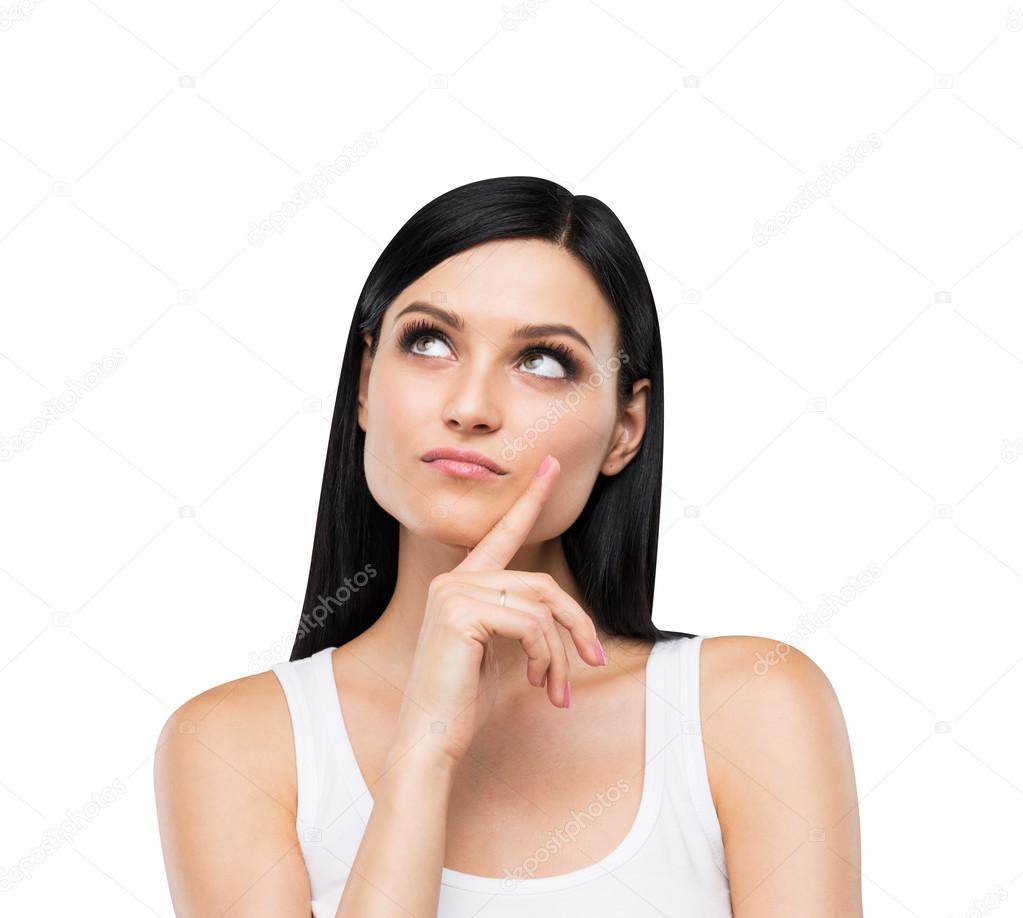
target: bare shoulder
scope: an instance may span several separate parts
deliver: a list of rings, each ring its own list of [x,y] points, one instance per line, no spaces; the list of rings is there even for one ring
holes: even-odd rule
[[[157,745],[157,765],[192,768],[218,759],[225,768],[238,770],[295,815],[295,767],[291,718],[279,680],[272,672],[267,671],[236,679],[213,687],[188,700],[172,713],[162,728]]]
[[[154,779],[160,833],[171,892],[177,914],[304,914],[308,914],[308,884],[295,831],[296,799],[294,748],[290,714],[277,675],[268,671],[222,683],[189,699],[170,715],[160,733],[155,754]]]
[[[809,656],[791,645],[767,637],[740,635],[705,637],[701,649],[701,692],[704,704],[712,712],[718,711],[734,694],[741,692],[746,696],[755,696],[754,703],[769,700],[770,705],[832,702],[837,712],[837,698],[828,677]],[[739,706],[732,706],[724,715],[739,713]],[[744,691],[754,685],[757,692]]]
[[[845,916],[860,916],[859,870],[860,840],[855,778],[846,725],[837,695],[828,677],[807,654],[788,644],[767,637],[741,635],[704,638],[701,649],[701,716],[708,775],[725,845],[733,899],[750,899],[734,913],[745,918],[789,914],[796,910]],[[798,898],[790,898],[786,888],[799,890]]]
[[[704,638],[701,649],[701,710],[702,730],[709,756],[718,754],[710,775],[719,788],[742,781],[741,765],[749,765],[764,773],[771,768],[778,770],[780,779],[790,768],[821,768],[820,752],[826,747],[837,756],[848,750],[845,722],[834,688],[826,675],[810,657],[793,646],[765,637],[740,635]],[[806,761],[811,754],[818,761]],[[728,800],[719,801],[727,808]]]

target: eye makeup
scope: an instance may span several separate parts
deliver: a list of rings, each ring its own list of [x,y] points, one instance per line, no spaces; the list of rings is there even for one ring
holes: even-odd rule
[[[559,363],[564,371],[564,376],[548,376],[535,373],[526,373],[536,378],[566,382],[576,380],[581,370],[581,366],[572,349],[562,342],[546,339],[542,339],[524,348],[519,356],[519,362],[527,358],[539,355],[548,355]],[[434,323],[426,319],[418,319],[405,324],[398,336],[398,349],[404,353],[413,353],[413,345],[422,338],[427,337],[437,338],[451,347],[450,341],[441,329]]]

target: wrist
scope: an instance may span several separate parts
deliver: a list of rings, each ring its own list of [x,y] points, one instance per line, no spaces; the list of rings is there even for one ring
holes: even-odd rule
[[[452,745],[442,722],[427,723],[423,720],[415,723],[400,722],[393,736],[384,764],[385,769],[401,761],[405,762],[410,769],[429,773],[433,772],[439,777],[452,777],[458,766],[461,757],[458,750],[452,749]]]
[[[375,799],[385,796],[403,796],[407,791],[417,795],[426,791],[445,796],[449,794],[459,762],[445,752],[439,743],[431,742],[426,738],[401,740],[396,736],[385,759],[383,773],[374,788],[373,793]]]
[[[412,767],[452,778],[465,752],[462,744],[452,738],[446,722],[431,716],[421,709],[404,709],[399,717],[385,761],[385,768],[391,763],[406,758],[415,763]]]

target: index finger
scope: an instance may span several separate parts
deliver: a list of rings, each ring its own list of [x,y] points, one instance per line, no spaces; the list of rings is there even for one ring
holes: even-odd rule
[[[524,491],[501,518],[453,570],[458,571],[492,570],[505,567],[521,546],[532,529],[546,499],[551,492],[560,470],[560,464],[554,456],[549,455],[550,463],[544,474],[539,477],[534,476]]]

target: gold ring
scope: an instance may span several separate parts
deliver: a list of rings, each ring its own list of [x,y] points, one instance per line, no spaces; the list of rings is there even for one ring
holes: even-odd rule
[[[499,606],[504,606],[506,598],[506,591],[503,587],[500,592]]]

